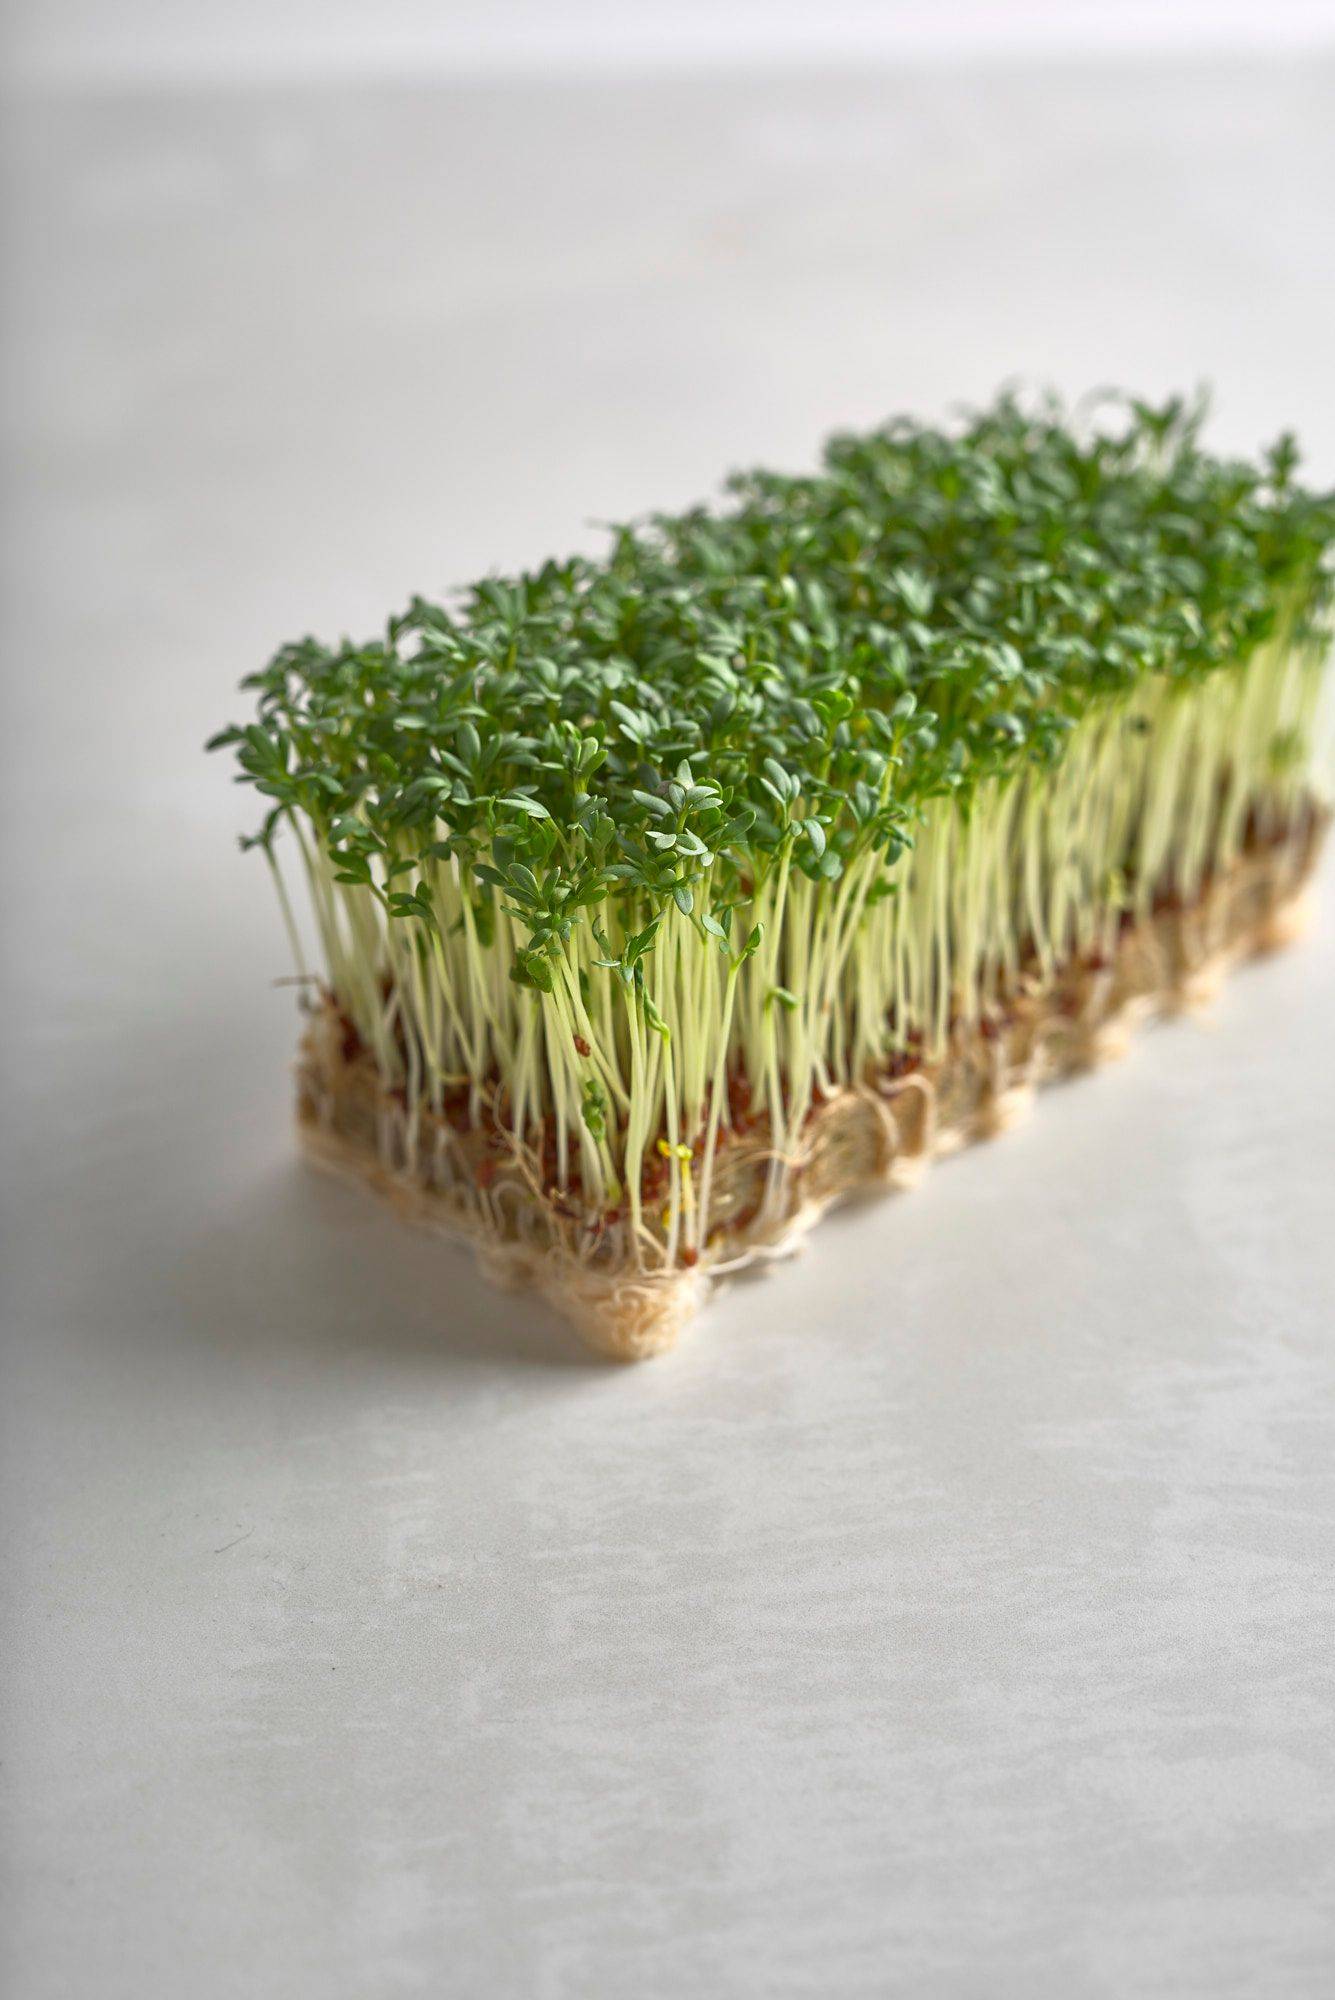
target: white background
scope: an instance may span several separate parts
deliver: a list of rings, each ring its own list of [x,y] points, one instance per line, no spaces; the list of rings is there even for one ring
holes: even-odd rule
[[[623,71],[741,62],[753,70],[824,62],[922,58],[946,62],[1014,61],[1069,54],[1300,50],[1328,45],[1335,31],[1332,0],[1104,0],[912,0],[704,0],[570,0],[299,0],[115,0],[6,0],[13,72],[26,82],[102,84],[150,77],[221,82],[387,75],[416,79],[463,74]]]
[[[807,463],[828,428],[985,395],[1005,376],[1163,390],[1212,379],[1221,441],[1247,447],[1291,423],[1335,480],[1332,59],[1301,8],[1265,9],[1266,50],[1209,47],[1030,48],[1051,10],[1023,10],[1014,45],[891,51],[835,42],[819,66],[799,59],[803,17],[688,13],[697,54],[668,73],[650,59],[667,17],[637,16],[622,66],[577,36],[552,70],[501,50],[510,9],[451,11],[489,53],[434,56],[407,80],[393,47],[441,39],[425,9],[310,14],[138,7],[10,10],[18,80],[6,109],[3,1013],[5,1665],[0,1776],[6,1893],[0,1971],[15,2000],[366,2000],[366,1996],[912,1996],[1316,2000],[1335,1971],[1335,1311],[1331,872],[1305,949],[1238,975],[1210,1021],[1154,1031],[1121,1067],[1048,1096],[1026,1129],[939,1169],[916,1194],[834,1219],[805,1259],[725,1294],[679,1354],[632,1372],[586,1363],[544,1311],[490,1293],[454,1253],[296,1165],[287,1111],[294,1014],[263,870],[233,845],[252,813],[199,743],[239,706],[235,680],[290,633],[370,630],[411,592],[597,539],[591,521],[698,496],[735,462]],[[709,38],[736,33],[751,54],[719,74]]]

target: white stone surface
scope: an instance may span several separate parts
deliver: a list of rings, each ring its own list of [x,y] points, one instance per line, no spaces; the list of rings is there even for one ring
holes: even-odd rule
[[[690,1345],[653,1367],[617,1372],[582,1359],[542,1310],[490,1294],[460,1257],[297,1165],[287,1115],[293,1008],[263,870],[231,847],[249,811],[198,744],[231,713],[235,678],[292,632],[369,629],[407,594],[588,539],[588,520],[689,499],[739,460],[807,461],[824,429],[987,393],[1002,376],[1218,387],[1221,437],[1247,445],[1291,422],[1335,478],[1332,68],[1312,62],[490,89],[29,97],[8,107],[4,896],[5,1402],[4,1979],[13,2000],[367,2000],[367,1996],[914,1996],[1308,2000],[1335,1978],[1335,1093],[1332,875],[1311,945],[1239,976],[1210,1024],[1154,1031],[1121,1068],[1050,1094],[1022,1132],[941,1168],[917,1194],[835,1219],[805,1259],[722,1297]]]

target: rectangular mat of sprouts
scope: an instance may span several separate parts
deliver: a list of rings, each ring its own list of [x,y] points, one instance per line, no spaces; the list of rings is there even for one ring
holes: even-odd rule
[[[1006,1126],[1038,1082],[1100,1061],[1143,1014],[1188,1005],[1230,961],[1287,936],[1328,819],[1321,714],[1332,599],[1335,499],[1298,485],[1290,437],[1250,464],[1204,450],[1199,406],[1105,399],[1077,411],[1006,397],[949,431],[903,421],[829,442],[819,472],[736,476],[721,504],[616,530],[606,553],[478,583],[447,606],[417,600],[369,645],[292,643],[249,680],[258,717],[219,735],[266,803],[258,833],[290,936],[307,1017],[298,1070],[300,1125],[313,1158],[385,1192],[407,1213],[471,1239],[494,1276],[538,1287],[600,1351],[629,1359],[668,1347],[718,1276],[790,1246],[829,1203],[875,1184],[904,1185],[931,1156]],[[319,964],[306,960],[292,882],[303,884]]]

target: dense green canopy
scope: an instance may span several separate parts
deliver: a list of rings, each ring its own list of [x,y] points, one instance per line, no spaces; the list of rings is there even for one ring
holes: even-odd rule
[[[815,475],[746,474],[731,480],[724,504],[619,529],[602,560],[576,558],[472,586],[452,608],[415,601],[372,645],[293,643],[244,684],[258,692],[258,721],[214,740],[235,745],[244,777],[275,803],[262,840],[290,807],[310,819],[347,880],[383,883],[400,913],[428,916],[420,886],[403,886],[423,848],[504,889],[541,946],[584,910],[629,887],[652,903],[697,908],[702,872],[714,869],[704,907],[717,907],[766,855],[790,842],[794,864],[814,879],[839,877],[854,854],[909,839],[922,802],[1029,759],[1052,759],[1076,718],[1148,674],[1188,679],[1243,659],[1283,620],[1301,626],[1327,604],[1335,503],[1294,484],[1295,448],[1286,437],[1255,464],[1213,457],[1200,447],[1200,409],[1106,398],[1080,418],[1005,397],[951,433],[897,420],[864,437],[835,437]]]

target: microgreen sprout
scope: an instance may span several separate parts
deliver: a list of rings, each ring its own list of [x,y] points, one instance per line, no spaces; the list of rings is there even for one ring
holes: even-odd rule
[[[542,1193],[586,1221],[588,1242],[646,1268],[692,1262],[708,1248],[718,1151],[745,1113],[768,1138],[772,1204],[814,1103],[912,1050],[929,1060],[1033,973],[1049,977],[1166,893],[1188,900],[1260,830],[1282,832],[1309,791],[1332,589],[1335,502],[1295,484],[1296,450],[1287,436],[1255,464],[1214,457],[1202,447],[1200,404],[1103,403],[1096,421],[1006,396],[952,432],[898,420],[868,435],[835,437],[814,475],[738,475],[723,505],[616,529],[601,561],[578,557],[476,584],[449,607],[416,600],[368,645],[292,643],[249,680],[257,716],[217,737],[267,804],[255,844],[271,865],[299,976],[308,974],[283,853],[305,880],[328,994],[412,1127],[466,1091],[471,1125],[492,1124],[542,1167]]]

